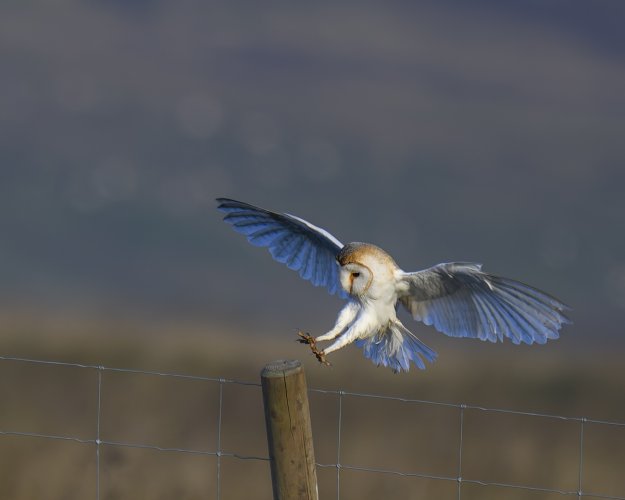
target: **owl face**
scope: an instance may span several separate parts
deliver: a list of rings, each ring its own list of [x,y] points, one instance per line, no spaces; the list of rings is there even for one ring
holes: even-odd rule
[[[365,294],[371,286],[373,279],[373,274],[370,268],[363,264],[356,262],[352,262],[341,267],[340,272],[340,279],[342,287],[349,294],[357,296],[361,296]]]
[[[393,271],[397,266],[391,257],[381,249],[373,245],[361,243],[349,243],[342,249],[337,258],[340,268],[340,279],[342,288],[349,294],[360,297],[366,296],[377,296],[384,293],[385,284],[392,283]]]

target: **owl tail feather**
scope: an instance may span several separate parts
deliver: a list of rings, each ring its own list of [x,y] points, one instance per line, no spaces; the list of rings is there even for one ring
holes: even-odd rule
[[[362,348],[365,356],[378,366],[390,367],[396,373],[403,371],[409,371],[411,361],[420,369],[427,368],[422,358],[431,363],[436,359],[437,353],[428,347],[398,321],[391,323],[386,330],[366,339],[360,339],[355,342],[357,346]]]

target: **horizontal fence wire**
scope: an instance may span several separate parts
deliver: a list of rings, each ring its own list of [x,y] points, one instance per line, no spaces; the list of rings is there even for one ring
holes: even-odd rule
[[[309,393],[337,396],[338,403],[336,463],[315,463],[319,469],[336,469],[336,499],[341,500],[341,471],[345,470],[399,477],[410,477],[458,483],[458,500],[462,498],[462,485],[469,484],[484,487],[495,487],[556,494],[578,498],[587,497],[609,500],[625,500],[625,496],[614,496],[582,491],[582,481],[584,462],[584,429],[587,424],[625,428],[625,422],[596,419],[587,417],[569,416],[529,411],[495,408],[476,405],[400,397],[351,391],[308,388]],[[124,368],[0,355],[0,361],[52,366],[70,367],[97,371],[97,413],[95,438],[84,438],[73,436],[20,431],[0,428],[0,436],[66,441],[96,446],[96,499],[100,499],[100,446],[142,449],[165,452],[217,457],[216,475],[217,479],[216,491],[217,499],[221,499],[221,488],[220,473],[222,457],[244,460],[268,462],[270,457],[249,455],[222,450],[223,389],[225,385],[261,387],[261,383],[218,377],[212,377],[160,371],[129,368]],[[105,440],[100,438],[102,381],[102,372],[113,372],[219,383],[217,431],[217,450],[208,450],[157,446],[152,444]],[[345,397],[350,397],[452,408],[459,409],[458,471],[456,476],[435,475],[414,471],[403,471],[342,463],[341,458],[341,430],[343,426],[343,402]],[[579,440],[579,451],[578,490],[574,491],[543,487],[533,485],[486,481],[462,476],[462,459],[464,448],[464,418],[466,410],[488,413],[513,415],[580,423]]]
[[[454,482],[458,483],[458,499],[461,500],[461,484],[470,484],[488,487],[497,487],[556,494],[581,498],[588,497],[610,500],[625,500],[624,496],[614,496],[582,491],[583,451],[584,425],[588,423],[606,426],[625,428],[625,422],[601,420],[586,417],[568,416],[536,412],[487,407],[475,405],[398,397],[368,393],[339,390],[309,389],[310,393],[333,394],[338,396],[340,410],[342,398],[346,396],[378,400],[453,408],[459,409],[460,414],[459,445],[458,450],[459,462],[458,475],[455,477],[435,475],[417,472],[409,472],[344,464],[338,459],[336,464],[316,464],[322,468],[336,468],[338,476],[341,469],[351,470],[371,473]],[[578,475],[579,479],[577,491],[572,491],[528,485],[462,478],[462,456],[464,443],[463,439],[464,433],[463,425],[464,421],[464,414],[466,410],[470,410],[488,413],[513,415],[576,422],[580,423],[580,439],[579,443],[580,457]],[[340,499],[340,479],[337,477],[337,500]],[[339,410],[339,436],[342,423],[342,412]],[[338,455],[340,458],[340,437],[338,444],[339,450]]]

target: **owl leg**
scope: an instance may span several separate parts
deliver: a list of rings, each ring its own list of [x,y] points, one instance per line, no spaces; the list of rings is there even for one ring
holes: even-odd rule
[[[333,328],[328,332],[318,337],[314,338],[309,334],[302,332],[298,332],[299,337],[298,341],[301,343],[308,344],[312,352],[316,357],[320,363],[328,365],[331,364],[325,360],[325,351],[319,350],[316,344],[319,341],[333,340],[343,332],[353,321],[360,309],[359,303],[349,301],[340,312]]]
[[[334,326],[331,330],[324,334],[315,338],[315,341],[320,341],[333,340],[342,333],[345,329],[355,318],[361,306],[356,302],[349,301],[340,312]]]
[[[343,347],[366,335],[369,326],[367,322],[362,320],[355,322],[333,343],[322,351],[322,355],[326,355]]]
[[[324,356],[341,348],[353,342],[357,337],[351,338],[347,331],[344,335],[339,337],[336,341],[329,346],[324,349],[320,354]]]

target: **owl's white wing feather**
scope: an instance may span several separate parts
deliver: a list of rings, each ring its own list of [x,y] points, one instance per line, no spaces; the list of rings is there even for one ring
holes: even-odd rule
[[[400,301],[412,314],[414,318],[434,327],[439,331],[450,336],[478,338],[495,342],[506,337],[516,344],[544,343],[549,339],[558,338],[561,325],[571,322],[563,313],[568,307],[552,296],[523,283],[482,272],[480,264],[462,263],[444,263],[422,271],[402,274],[400,278]]]
[[[230,224],[238,232],[244,234],[252,245],[267,247],[272,256],[276,261],[286,264],[289,268],[299,272],[301,277],[310,281],[313,285],[326,287],[331,294],[337,293],[343,297],[347,296],[340,287],[339,268],[336,257],[343,245],[340,241],[326,231],[298,217],[287,214],[280,214],[245,203],[225,198],[217,198],[218,209],[225,213],[224,221]]]

